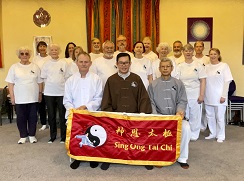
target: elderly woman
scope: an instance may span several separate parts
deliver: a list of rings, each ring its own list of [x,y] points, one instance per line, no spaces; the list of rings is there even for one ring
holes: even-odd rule
[[[221,58],[219,49],[215,48],[211,48],[209,52],[210,60],[210,64],[209,64],[205,66],[207,75],[206,84],[206,91],[204,101],[205,103],[206,115],[210,132],[209,136],[205,137],[205,139],[212,139],[217,138],[217,143],[222,143],[225,139],[225,113],[227,104],[229,84],[233,79],[229,66],[225,63],[221,62]]]
[[[83,51],[82,47],[78,46],[77,45],[74,49],[72,57],[73,61],[72,63],[68,65],[67,70],[66,77],[68,78],[74,74],[79,71],[76,63],[77,57],[79,53],[83,52]]]
[[[22,47],[17,50],[17,55],[20,60],[20,62],[13,64],[10,68],[7,76],[5,80],[8,84],[10,95],[12,105],[15,105],[16,109],[17,119],[17,126],[20,134],[20,138],[17,144],[24,144],[29,136],[30,143],[36,143],[37,141],[36,136],[35,138],[36,130],[37,118],[38,102],[40,102],[42,98],[42,80],[40,77],[40,71],[39,67],[35,64],[29,61],[31,54],[31,50],[27,47]]]
[[[157,53],[158,51],[159,57],[159,58],[152,63],[153,79],[154,80],[160,77],[161,77],[161,72],[159,70],[159,64],[162,59],[167,57],[167,56],[172,50],[171,46],[166,42],[161,42],[163,43],[160,43],[156,49]],[[176,64],[174,60],[171,60],[173,64],[173,69],[171,73],[171,76],[174,77],[176,76]]]
[[[37,64],[40,69],[41,69],[44,63],[51,58],[47,53],[47,46],[46,42],[42,41],[39,41],[37,45],[36,50],[38,53],[39,54],[35,56],[32,61],[33,63]],[[42,126],[39,130],[40,131],[45,130],[47,126],[46,106],[46,105],[44,97],[44,94],[42,94],[42,100],[39,104],[38,106],[38,110],[40,117],[40,119]]]
[[[59,46],[56,44],[51,44],[49,47],[49,54],[52,58],[46,62],[43,66],[41,70],[41,78],[43,78],[45,83],[44,93],[45,99],[47,105],[48,113],[48,120],[50,128],[50,139],[47,143],[53,143],[56,138],[57,134],[56,115],[56,111],[58,107],[61,135],[61,139],[60,143],[64,143],[65,141],[66,136],[65,113],[65,109],[63,105],[64,87],[66,77],[65,77],[67,69],[67,64],[65,60],[61,59],[59,59],[59,55],[61,51]]]
[[[149,85],[152,81],[152,72],[151,61],[142,55],[145,51],[145,48],[143,42],[139,41],[138,41],[134,44],[133,48],[134,56],[131,61],[132,62],[131,67],[131,72],[135,73],[135,74],[139,75],[142,80],[145,87],[147,89]]]
[[[187,44],[183,47],[182,51],[185,59],[185,62],[180,63],[177,67],[177,78],[178,78],[184,83],[186,90],[187,98],[188,102],[186,110],[186,118],[189,119],[189,122],[191,130],[191,141],[195,141],[199,138],[201,122],[202,108],[202,103],[204,98],[206,81],[206,73],[204,68],[201,64],[197,62],[192,60],[194,50],[193,46],[191,44]]]

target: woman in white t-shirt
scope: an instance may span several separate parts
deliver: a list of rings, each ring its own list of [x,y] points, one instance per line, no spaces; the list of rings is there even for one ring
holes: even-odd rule
[[[72,57],[74,49],[76,46],[76,44],[72,42],[70,42],[66,45],[65,52],[65,60],[67,63],[68,64],[72,63],[73,61]]]
[[[197,62],[192,59],[194,50],[193,46],[191,44],[187,44],[183,47],[182,51],[185,59],[186,60],[178,65],[177,66],[177,71],[176,69],[177,74],[176,77],[180,79],[183,82],[186,89],[187,98],[188,102],[186,110],[186,118],[189,119],[189,122],[191,130],[191,141],[195,141],[199,138],[201,123],[202,107],[202,103],[204,99],[206,80],[206,73],[204,68],[201,64]]]
[[[50,128],[50,139],[47,143],[53,143],[57,136],[56,113],[56,111],[58,108],[60,127],[61,135],[61,139],[60,143],[64,143],[65,141],[66,136],[65,113],[65,109],[63,105],[64,87],[66,78],[67,64],[65,60],[63,59],[59,59],[60,49],[60,47],[56,44],[51,44],[49,47],[49,54],[52,58],[50,60],[46,61],[42,68],[41,73],[41,78],[43,78],[45,83],[44,92],[45,100],[47,105],[48,113],[48,120]]]
[[[143,42],[139,41],[137,41],[133,46],[134,58],[132,58],[131,63],[132,61],[131,68],[131,72],[135,73],[135,74],[139,75],[142,80],[145,87],[147,89],[149,85],[152,81],[152,70],[151,61],[142,55],[145,51],[145,48]]]
[[[36,132],[37,116],[38,105],[37,103],[41,101],[42,97],[42,80],[40,77],[40,71],[39,67],[35,64],[29,61],[31,54],[31,50],[27,47],[22,47],[17,50],[17,55],[21,62],[12,65],[9,70],[5,81],[8,82],[9,91],[12,105],[15,105],[17,117],[17,126],[19,130],[20,135],[20,139],[17,144],[24,144],[29,136],[30,143],[36,143],[37,141],[35,136]]]
[[[76,64],[77,57],[79,53],[83,52],[83,50],[81,46],[76,46],[74,49],[72,57],[73,61],[73,62],[69,64],[67,68],[66,77],[68,78],[74,74],[79,71],[78,66]]]
[[[210,62],[211,63],[205,66],[205,67],[207,75],[206,84],[206,89],[204,101],[205,103],[206,115],[210,132],[209,136],[205,137],[205,139],[210,139],[217,138],[217,142],[222,143],[225,139],[225,113],[227,104],[229,84],[233,79],[229,66],[225,63],[221,62],[221,58],[219,49],[215,48],[211,48],[209,52]]]
[[[51,58],[47,53],[47,46],[46,42],[42,41],[39,41],[37,45],[36,50],[38,53],[39,54],[35,56],[32,61],[33,63],[37,64],[40,69],[41,69],[44,63]],[[47,126],[47,120],[46,109],[46,105],[44,97],[44,94],[42,94],[42,100],[39,104],[38,106],[38,110],[40,117],[40,119],[42,126],[39,130],[40,131],[45,130]]]

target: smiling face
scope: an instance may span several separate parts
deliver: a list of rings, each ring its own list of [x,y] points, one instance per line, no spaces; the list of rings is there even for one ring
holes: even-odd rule
[[[130,68],[131,62],[132,61],[130,61],[128,56],[122,56],[124,57],[120,57],[117,62],[116,64],[117,64],[118,69],[120,73],[124,74],[128,73]]]
[[[141,43],[137,43],[134,48],[135,57],[139,55],[143,55],[142,54],[144,51],[143,44]]]
[[[198,42],[197,41],[194,47],[195,53],[198,54],[202,54],[202,53],[204,49],[204,47],[202,43]]]
[[[59,50],[60,50],[58,46],[54,45],[50,47],[49,54],[53,59],[58,59],[59,57]]]
[[[19,56],[20,62],[24,64],[28,63],[30,58],[30,54],[29,50],[20,50],[19,52]]]
[[[211,64],[215,64],[219,63],[220,54],[216,51],[212,50],[210,50],[209,55]]]
[[[161,58],[162,57],[167,57],[167,56],[169,53],[168,47],[163,46],[159,48],[161,49],[158,50],[158,52]]]
[[[120,52],[121,51],[126,51],[127,42],[126,41],[126,37],[121,35],[117,38],[117,46]]]
[[[185,58],[185,60],[191,60],[193,56],[193,50],[189,49],[185,49],[184,51],[183,49],[183,54]]]
[[[175,42],[173,45],[173,51],[175,56],[179,56],[183,53],[181,53],[183,45],[181,44],[183,43]]]
[[[114,50],[114,44],[111,42],[106,42],[108,43],[104,44],[103,52],[104,56],[104,58],[109,59],[113,58]]]
[[[145,48],[145,52],[150,52],[151,48],[151,40],[150,39],[146,39],[142,41],[144,42],[143,43]]]
[[[73,51],[75,46],[73,44],[69,44],[68,49],[68,50],[70,57],[72,57]]]
[[[46,54],[47,52],[47,46],[45,45],[39,45],[38,48],[38,53],[42,54]]]
[[[92,42],[92,49],[95,51],[99,51],[100,49],[100,43],[99,39],[94,39]]]

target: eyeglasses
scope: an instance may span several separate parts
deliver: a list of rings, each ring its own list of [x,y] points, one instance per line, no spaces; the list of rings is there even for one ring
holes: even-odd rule
[[[131,63],[129,62],[118,62],[118,65],[129,65]]]
[[[24,56],[28,56],[30,54],[26,52],[26,53],[21,52],[20,55],[22,56],[26,55]]]

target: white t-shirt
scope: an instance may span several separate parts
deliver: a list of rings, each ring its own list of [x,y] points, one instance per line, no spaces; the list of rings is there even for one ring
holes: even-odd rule
[[[103,84],[103,89],[105,85],[108,78],[109,77],[114,74],[118,72],[117,66],[116,63],[116,59],[114,57],[111,59],[105,59],[104,57],[100,57],[96,59],[92,62],[91,68],[90,66],[90,71],[98,75],[102,80]]]
[[[68,110],[72,108],[77,108],[83,105],[85,105],[89,111],[96,111],[100,109],[103,91],[102,86],[102,82],[101,78],[97,75],[91,72],[88,72],[85,78],[81,78],[81,76],[79,72],[77,72],[66,81],[65,86],[65,91],[64,98],[63,102],[66,109],[66,118],[68,115]]]
[[[145,87],[147,89],[149,85],[148,75],[152,75],[152,68],[151,61],[145,57],[144,57],[140,59],[136,58],[134,58],[130,61],[132,62],[130,69],[131,67],[130,71],[138,75],[139,75],[142,80]]]
[[[233,79],[229,66],[225,63],[221,62],[215,65],[211,64],[206,65],[205,67],[207,75],[206,82],[206,86],[205,97],[204,101],[206,105],[211,105],[215,106],[222,105],[227,105],[227,98],[225,102],[226,103],[221,104],[220,101],[220,99],[222,96],[223,91],[224,87],[224,83],[233,80]],[[228,97],[228,95],[225,96]]]
[[[174,55],[169,57],[169,58],[175,62],[176,64],[177,65],[183,62],[185,62],[185,59],[183,54],[178,58],[177,59]]]
[[[193,62],[189,64],[185,62],[179,64],[176,69],[177,73],[177,74],[176,78],[180,79],[183,82],[186,89],[187,97],[187,99],[198,99],[198,98],[200,94],[200,79],[208,77],[207,76],[204,67],[199,63],[195,61],[193,61]]]
[[[148,59],[152,62],[153,62],[158,59],[158,58],[157,54],[152,51],[150,51],[150,52],[146,54],[145,53],[141,54]]]
[[[39,68],[41,69],[43,65],[46,61],[51,59],[51,57],[49,55],[45,57],[41,57],[40,55],[36,55],[33,59],[32,62],[38,65]]]
[[[161,72],[159,71],[159,67],[160,59],[158,59],[153,62],[152,63],[153,80],[157,79],[157,78],[161,77]],[[173,68],[174,66],[172,73],[171,71],[171,76],[174,77],[176,77],[176,64],[174,60],[171,60],[173,64]]]
[[[6,82],[14,84],[14,93],[15,103],[18,104],[22,104],[38,102],[39,92],[39,86],[38,84],[43,82],[43,81],[40,77],[40,70],[38,66],[36,64],[32,63],[28,64],[29,65],[24,65],[20,63],[16,63],[11,66],[8,72],[8,74],[5,80]]]
[[[91,61],[94,61],[95,59],[103,56],[103,53],[99,52],[101,53],[97,54],[91,52],[90,54],[89,52],[90,58],[91,56]]]
[[[198,58],[194,56],[193,55],[193,60],[197,61],[198,62],[204,66],[205,66],[210,63],[210,58],[204,55],[202,58]]]
[[[127,53],[130,55],[131,59],[134,58],[134,54],[128,51],[122,52],[121,52],[118,50],[116,51],[115,51],[113,56],[115,57],[115,61],[117,56],[119,53]]]
[[[66,76],[64,77],[68,78],[72,76],[74,74],[79,71],[77,64],[73,61],[72,63],[68,64],[66,74]]]
[[[44,95],[51,96],[63,96],[64,94],[64,86],[66,78],[67,64],[65,60],[63,59],[56,60],[50,59],[43,65],[41,72],[41,78],[43,78],[45,83],[44,94]]]
[[[74,60],[70,57],[68,58],[64,58],[64,59],[68,65],[72,63],[73,61]]]

